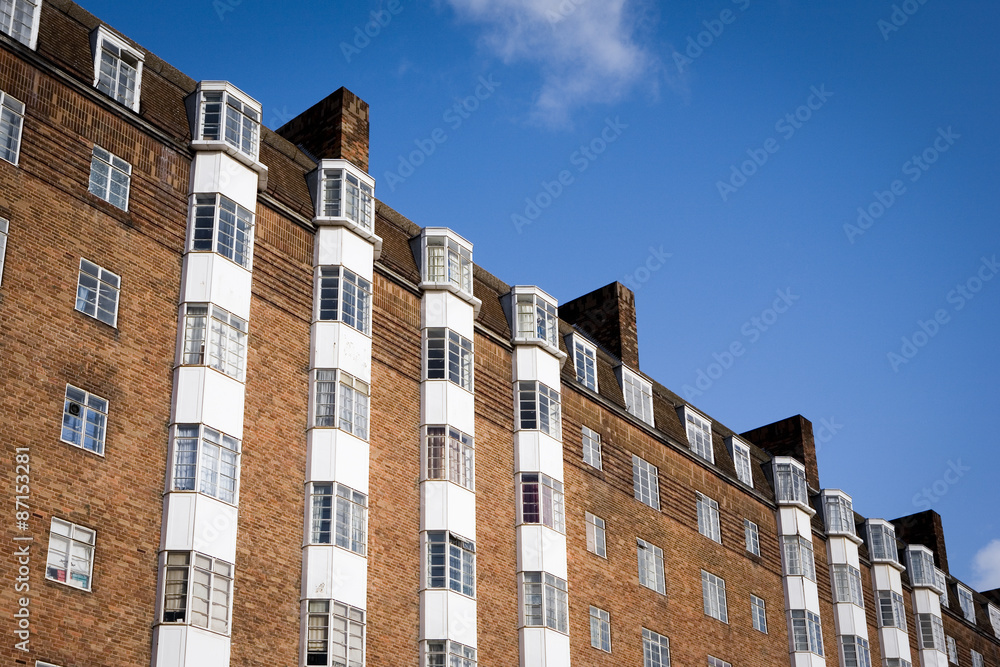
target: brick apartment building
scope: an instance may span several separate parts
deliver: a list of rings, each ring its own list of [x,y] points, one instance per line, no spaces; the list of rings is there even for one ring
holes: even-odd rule
[[[506,284],[473,263],[473,244],[454,230],[419,226],[377,201],[368,168],[368,106],[342,88],[275,132],[262,127],[260,104],[227,81],[193,81],[68,0],[0,0],[0,369],[5,507],[0,664],[38,667],[275,665],[553,667],[773,666],[1000,667],[1000,591],[976,592],[950,575],[940,516],[931,511],[887,521],[854,513],[848,493],[820,485],[811,423],[800,416],[736,434],[641,372],[633,295],[617,282],[562,305],[538,287]]]

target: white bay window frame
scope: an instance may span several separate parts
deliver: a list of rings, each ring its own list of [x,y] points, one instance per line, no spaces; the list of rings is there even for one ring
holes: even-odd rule
[[[364,667],[365,657],[366,612],[335,600],[306,600],[304,608],[306,618],[302,624],[306,637],[304,664],[310,666],[314,665],[328,667]]]
[[[899,562],[894,527],[889,522],[878,519],[868,519],[867,524],[868,547],[870,559],[874,562],[887,562],[898,566]]]
[[[310,482],[308,487],[309,528],[308,544],[333,545],[364,556],[367,554],[367,522],[368,500],[367,495],[345,485],[334,482]]]
[[[515,422],[515,430],[537,430],[556,439],[561,439],[561,398],[559,392],[537,381],[516,381],[515,386],[516,407]]]
[[[181,349],[180,365],[208,366],[241,382],[245,380],[248,326],[246,321],[211,303],[186,303],[182,305],[183,341]]]
[[[188,250],[192,252],[213,252],[229,260],[246,269],[251,270],[253,255],[253,241],[255,221],[254,212],[247,209],[220,193],[200,193],[191,196]]]
[[[321,160],[318,169],[312,177],[316,182],[314,187],[315,215],[318,222],[329,221],[346,221],[352,226],[364,231],[366,236],[373,233],[375,203],[374,192],[375,182],[373,178],[346,160]]]
[[[201,81],[194,95],[194,119],[192,144],[195,148],[208,149],[221,148],[234,157],[252,163],[255,168],[261,168],[258,162],[261,127],[261,104],[226,81]]]
[[[852,538],[856,537],[853,508],[851,498],[842,492],[835,490],[824,490],[821,496],[823,513],[827,534],[845,535]]]
[[[520,573],[520,582],[522,594],[521,627],[546,627],[564,634],[568,634],[568,587],[566,581],[546,572],[533,571]]]
[[[181,624],[199,627],[228,636],[231,630],[231,612],[234,566],[230,563],[193,551],[163,551],[163,586],[160,622],[164,624]]]
[[[144,52],[134,48],[123,39],[102,24],[92,32],[91,38],[94,63],[94,78],[93,85],[100,91],[135,112],[139,111]]]
[[[425,480],[446,480],[473,491],[475,490],[475,459],[474,438],[453,427],[445,425],[428,425],[424,427],[425,457]]]
[[[316,310],[314,317],[316,322],[340,321],[368,336],[371,336],[372,296],[372,284],[357,274],[341,266],[331,265],[316,267]]]
[[[472,244],[448,228],[425,228],[420,236],[421,287],[426,288],[442,287],[455,291],[469,299],[473,294],[473,273]]]
[[[774,479],[774,487],[776,499],[779,504],[797,504],[811,514],[813,510],[809,507],[805,467],[792,457],[775,457],[773,461]]]
[[[565,512],[563,484],[545,474],[536,472],[524,472],[516,474],[520,500],[519,505],[519,524],[538,524],[547,526],[561,533],[565,533]]]
[[[368,440],[369,434],[370,385],[339,369],[314,369],[313,374],[313,426],[317,428],[337,428],[364,440]]]
[[[240,443],[238,439],[201,424],[175,424],[172,429],[173,452],[170,487],[170,491],[189,491],[201,493],[233,505],[237,505],[240,467]]]
[[[424,357],[423,380],[446,380],[470,392],[474,392],[474,355],[473,342],[450,329],[439,327],[423,329]]]
[[[513,291],[515,332],[513,342],[540,342],[550,347],[558,349],[558,310],[553,300],[536,288],[526,287],[515,287]]]

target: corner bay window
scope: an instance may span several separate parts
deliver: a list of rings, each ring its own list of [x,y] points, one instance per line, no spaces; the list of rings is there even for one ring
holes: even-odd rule
[[[164,593],[162,619],[163,623],[186,623],[228,635],[230,630],[229,623],[230,600],[233,574],[233,566],[223,561],[211,558],[196,552],[168,552],[165,557]]]
[[[870,557],[873,561],[878,560],[898,563],[897,551],[894,528],[886,522],[875,520],[869,520],[867,525],[869,541],[868,545]]]
[[[372,186],[347,169],[323,169],[319,215],[323,217],[340,218],[347,218],[366,230],[371,231],[373,227],[374,207],[374,198]]]
[[[221,194],[195,194],[193,198],[193,223],[190,250],[215,252],[245,268],[249,268],[252,256],[252,234],[254,222],[254,213]]]
[[[808,496],[805,469],[798,463],[788,459],[781,460],[776,458],[774,464],[774,471],[775,489],[778,502],[783,503],[797,503],[808,506]]]
[[[368,384],[339,370],[315,370],[315,426],[339,428],[364,440],[368,440],[369,406],[369,395],[370,389]]]
[[[943,625],[941,617],[937,615],[926,613],[921,613],[916,615],[918,628],[918,641],[921,649],[931,649],[939,651],[943,653],[946,649]]]
[[[459,244],[456,240],[443,236],[428,236],[424,238],[425,249],[424,280],[431,283],[446,284],[451,284],[470,295],[473,293],[472,278],[472,253],[470,249]]]
[[[843,495],[831,493],[823,495],[823,508],[827,531],[832,533],[855,535],[854,517],[851,499]]]
[[[521,501],[521,522],[527,524],[542,524],[561,532],[565,532],[564,500],[562,483],[546,475],[539,473],[519,473],[518,479]]]
[[[342,484],[314,482],[310,484],[311,527],[310,534],[310,542],[314,544],[333,544],[364,556],[366,551],[367,496]]]
[[[205,426],[196,424],[183,424],[174,426],[174,444],[173,491],[197,491],[231,504],[236,503],[239,452],[240,444],[237,439]]]
[[[247,322],[216,306],[209,304],[188,303],[184,305],[184,340],[181,365],[205,365],[222,372],[242,382],[244,377],[246,359],[247,331]]]
[[[844,667],[872,667],[870,653],[869,642],[865,639],[859,636],[840,636],[841,648],[844,655]]]
[[[815,582],[816,578],[813,545],[809,539],[797,535],[795,536],[783,536],[782,541],[784,557],[785,575],[792,576],[796,575],[803,576]]]
[[[449,329],[441,328],[427,328],[425,332],[425,353],[426,365],[425,372],[427,380],[447,380],[469,391],[473,391],[473,342]]]
[[[475,595],[475,543],[443,531],[431,531],[426,534],[427,556],[427,588],[446,588],[471,597]]]
[[[522,593],[524,602],[523,615],[524,625],[528,627],[547,627],[562,633],[568,633],[568,594],[566,581],[544,572],[525,572],[521,575],[523,589]]]
[[[793,641],[793,651],[811,652],[821,656],[824,656],[820,617],[815,613],[805,610],[790,610],[789,615]]]
[[[371,311],[372,289],[371,283],[345,268],[337,266],[326,266],[318,268],[318,304],[317,321],[341,321],[367,335],[371,333]]]
[[[224,141],[238,151],[255,160],[258,155],[258,140],[260,128],[260,112],[255,107],[226,90],[202,90],[200,92],[199,126],[196,135],[196,140],[211,141]]]
[[[516,339],[538,339],[553,347],[558,347],[557,339],[558,319],[556,307],[537,294],[516,294],[516,322],[517,328]]]
[[[306,666],[344,667],[364,667],[365,659],[365,612],[340,602],[325,600],[309,600],[307,604],[306,637]]]
[[[878,590],[876,593],[876,602],[878,606],[879,614],[879,627],[895,627],[905,631],[907,627],[904,602],[901,594],[890,590]]]
[[[426,667],[476,667],[477,649],[452,641],[427,641],[426,646]]]
[[[833,601],[837,603],[849,603],[864,608],[862,581],[860,570],[848,564],[835,564],[830,565],[831,572]]]
[[[426,426],[425,431],[426,455],[426,479],[447,480],[470,490],[474,490],[474,439],[458,430],[448,426]]]
[[[932,554],[920,548],[911,547],[907,551],[909,576],[912,586],[930,586],[937,587],[938,583]]]
[[[557,439],[561,437],[561,413],[560,394],[555,390],[535,381],[520,381],[515,383],[517,403],[516,428],[520,430],[539,430]]]

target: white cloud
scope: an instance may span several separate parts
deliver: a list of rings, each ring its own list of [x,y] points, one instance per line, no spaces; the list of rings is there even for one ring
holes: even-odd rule
[[[575,107],[594,101],[608,103],[618,99],[646,74],[652,74],[653,59],[635,40],[641,21],[646,19],[637,10],[636,4],[645,0],[446,0],[461,17],[485,27],[484,43],[507,64],[523,62],[539,66],[542,80],[533,111],[534,119],[550,125],[566,125]]]
[[[971,583],[976,590],[982,591],[1000,588],[1000,539],[994,539],[978,551],[973,558],[973,567],[974,579]]]

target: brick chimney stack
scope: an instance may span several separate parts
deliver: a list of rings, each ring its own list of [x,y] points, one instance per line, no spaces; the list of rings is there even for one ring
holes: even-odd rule
[[[775,456],[791,456],[805,465],[807,483],[814,489],[821,489],[819,479],[814,436],[811,422],[800,415],[792,417],[743,433],[742,437]]]
[[[922,545],[934,551],[935,566],[948,573],[948,562],[942,522],[939,514],[933,510],[927,510],[922,512],[898,518],[891,521],[895,528],[897,538],[908,544]]]
[[[625,365],[634,370],[639,370],[639,364],[635,300],[633,292],[619,282],[615,282],[564,304],[559,306],[559,315],[561,319],[578,327],[613,354],[622,360]]]
[[[345,159],[367,172],[369,163],[369,105],[343,86],[275,131],[293,144],[300,146],[318,159]]]

